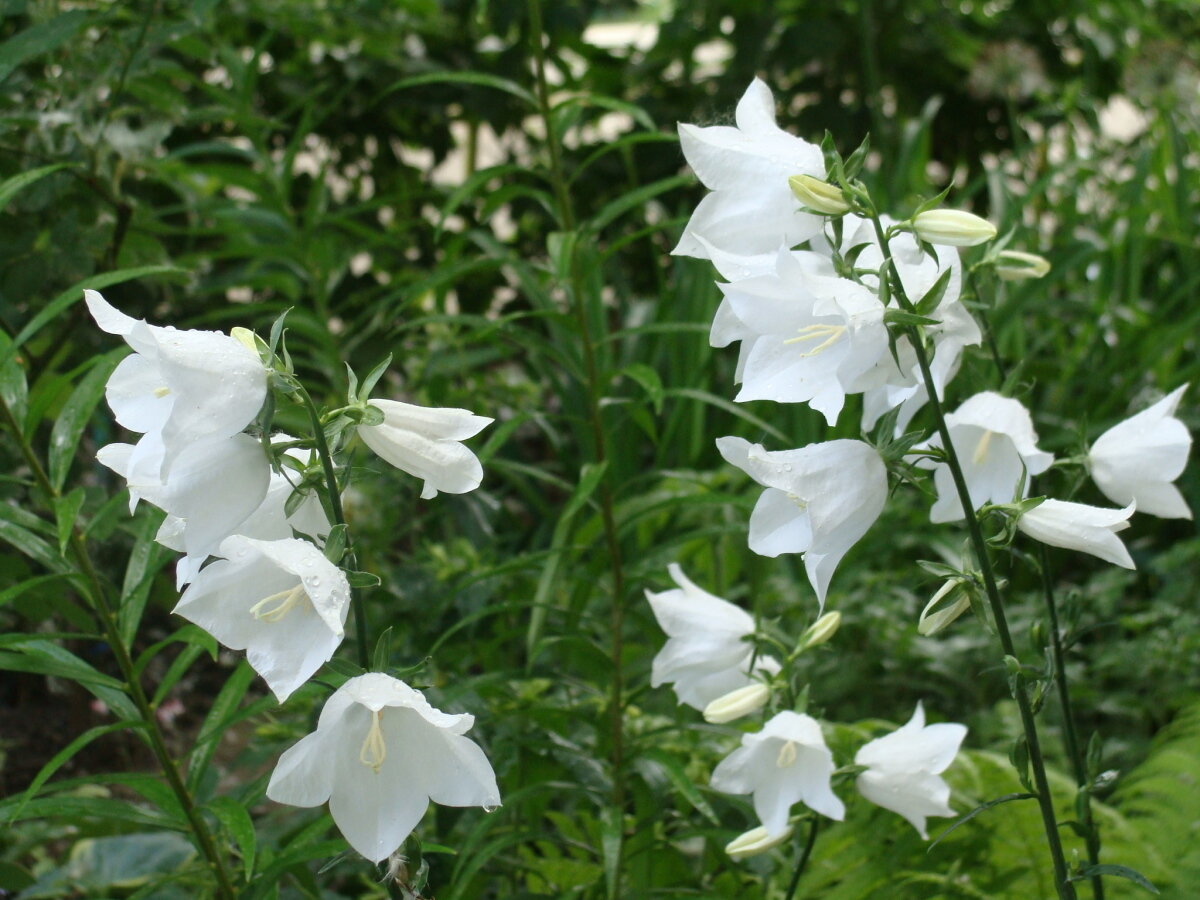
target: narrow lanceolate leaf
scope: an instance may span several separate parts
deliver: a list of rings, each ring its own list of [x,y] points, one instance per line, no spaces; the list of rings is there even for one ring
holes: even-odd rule
[[[1129,880],[1153,894],[1161,893],[1144,875],[1126,866],[1110,864],[1102,864],[1086,867],[1068,880],[1075,881],[1085,880],[1097,876],[1109,875]]]
[[[944,296],[953,270],[948,267],[942,273],[928,291],[915,305],[916,313],[921,316],[930,316],[940,304]]]
[[[326,538],[323,550],[324,556],[331,562],[336,565],[343,559],[347,546],[347,524],[339,523],[332,528]]]
[[[29,641],[9,650],[0,651],[0,669],[55,676],[75,681],[116,689],[123,689],[123,682],[102,673],[69,651],[55,644],[31,637]]]
[[[1011,793],[981,804],[956,821],[933,840],[927,848],[927,852],[932,851],[934,847],[959,827],[979,814],[994,807],[1008,802],[1036,798],[1034,793]]]
[[[215,752],[226,723],[235,713],[255,675],[253,670],[244,659],[235,669],[218,694],[209,711],[195,741],[188,773],[188,787],[194,791],[197,787]]]
[[[205,807],[216,817],[236,845],[242,857],[246,881],[250,881],[253,875],[256,853],[256,838],[253,823],[246,809],[245,805],[228,796],[218,796]]]
[[[54,505],[59,551],[64,556],[85,497],[85,493],[82,487],[77,487],[69,493],[55,498]]]
[[[121,721],[91,728],[77,737],[66,747],[49,760],[38,773],[23,794],[18,804],[8,817],[9,822],[17,820],[29,801],[35,797],[45,783],[67,762],[92,741],[107,734],[120,730],[144,727],[144,723],[132,721]]]
[[[0,45],[0,80],[7,78],[12,71],[25,62],[52,51],[68,41],[80,30],[89,17],[84,10],[69,10],[53,18],[27,28]]]
[[[163,519],[163,515],[157,511],[146,510],[135,522],[135,542],[125,571],[118,611],[118,630],[126,646],[132,646],[157,573],[174,555],[170,550],[157,543],[154,538]]]
[[[65,482],[84,430],[104,393],[107,380],[122,358],[127,355],[126,347],[100,357],[75,388],[54,423],[51,434],[48,458],[48,472],[50,480],[56,490],[60,490]]]

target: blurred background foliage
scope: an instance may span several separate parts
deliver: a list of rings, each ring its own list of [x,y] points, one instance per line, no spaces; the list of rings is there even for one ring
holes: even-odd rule
[[[1200,23],[1193,0],[1048,2],[900,0],[553,3],[544,11],[553,136],[537,113],[527,4],[514,0],[251,0],[119,3],[4,0],[0,42],[0,179],[33,172],[0,213],[0,325],[5,346],[44,310],[52,314],[17,355],[21,427],[43,446],[77,379],[113,348],[75,301],[86,278],[127,313],[183,327],[266,327],[289,308],[290,349],[315,394],[344,391],[343,359],[361,373],[392,352],[396,363],[380,394],[497,417],[477,442],[488,476],[479,492],[422,503],[413,482],[370,461],[347,505],[366,567],[384,577],[370,598],[373,622],[393,625],[392,663],[427,665],[414,677],[438,706],[474,712],[506,798],[499,813],[437,809],[421,831],[437,897],[766,897],[786,883],[791,853],[732,864],[719,848],[754,822],[745,802],[708,791],[707,774],[735,740],[648,686],[650,660],[662,643],[641,590],[665,588],[668,561],[797,637],[816,611],[797,559],[757,559],[745,547],[746,518],[757,492],[718,458],[712,439],[734,432],[781,450],[828,436],[813,412],[769,403],[730,404],[734,354],[708,348],[707,326],[719,297],[708,264],[668,255],[702,188],[684,168],[673,124],[725,122],[752,76],[773,86],[781,125],[815,142],[828,129],[846,152],[870,132],[869,186],[899,215],[944,187],[1055,265],[1043,281],[984,288],[980,298],[1015,393],[1032,407],[1044,447],[1062,456],[1199,371]],[[1070,667],[1085,736],[1099,730],[1116,787],[1105,797],[1106,860],[1138,867],[1178,899],[1200,890],[1197,703],[1200,687],[1199,543],[1192,523],[1138,519],[1129,536],[1136,574],[1054,551],[1053,573],[1071,629]],[[919,698],[934,718],[967,722],[972,752],[953,772],[958,810],[1019,788],[1003,762],[1016,722],[989,636],[967,619],[933,640],[917,637],[914,619],[936,586],[914,561],[958,556],[961,536],[928,525],[925,498],[905,488],[839,570],[830,603],[846,617],[833,646],[806,662],[813,711],[838,722],[844,763],[878,720],[905,721]],[[179,843],[151,833],[132,774],[152,766],[138,742],[111,734],[68,759],[48,789],[54,798],[132,800],[133,813],[65,818],[66,800],[0,834],[0,887],[29,897],[196,896],[196,865]],[[899,818],[852,800],[848,822],[821,832],[803,897],[1049,897],[1032,808],[1012,803],[977,817],[930,853]],[[272,760],[308,728],[326,693],[315,685],[278,708],[244,677],[233,700],[260,714],[234,722],[197,787],[203,801],[223,793],[254,812],[259,848],[251,897],[384,896],[372,867],[344,859],[319,878],[333,836],[324,813],[277,808],[261,797]],[[78,732],[106,721],[104,707],[66,682],[6,671],[0,681],[0,787],[11,797]],[[82,516],[114,582],[156,523],[126,518],[115,480],[90,461],[116,427],[99,411],[86,431],[73,476],[87,487]],[[165,720],[183,753],[238,661],[171,646],[149,664],[150,678],[177,677]],[[3,631],[87,632],[87,616],[58,581],[0,595]],[[169,554],[148,551],[140,565],[157,570],[138,650],[175,631]],[[1027,664],[1041,665],[1036,575],[1015,566],[1008,595]],[[14,448],[0,444],[0,520],[38,533]],[[951,385],[950,404],[1003,381],[981,351]],[[0,593],[47,572],[27,552],[0,556]],[[1043,490],[1102,503],[1094,489],[1055,471]],[[1042,716],[1055,766],[1066,772],[1052,701]],[[624,726],[619,738],[605,724],[619,672]],[[559,148],[571,209],[556,195],[550,144]],[[107,672],[103,642],[66,643]],[[1179,482],[1193,509],[1200,505],[1195,465]],[[1194,432],[1200,421],[1190,393],[1179,415]],[[835,434],[858,436],[854,402]],[[1112,897],[1138,890],[1114,880]]]

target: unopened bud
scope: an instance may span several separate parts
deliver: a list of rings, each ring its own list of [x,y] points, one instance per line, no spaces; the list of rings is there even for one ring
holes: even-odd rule
[[[742,834],[726,845],[725,851],[734,861],[765,852],[786,842],[793,834],[793,827],[789,824],[779,833],[772,835],[761,825]]]
[[[981,244],[996,237],[997,228],[987,220],[968,212],[949,209],[936,209],[920,213],[913,220],[913,227],[918,237],[922,240],[933,244],[964,247]]]
[[[230,335],[240,343],[257,354],[258,348],[256,341],[256,337],[253,331],[244,327],[238,326],[231,329]]]
[[[1042,278],[1049,273],[1051,266],[1050,262],[1040,255],[1014,250],[1003,250],[997,254],[995,265],[996,274],[1004,281],[1013,281]]]
[[[709,724],[723,724],[737,719],[755,711],[765,705],[770,696],[770,688],[762,683],[758,682],[730,692],[710,702],[703,711],[703,717]]]
[[[802,174],[789,177],[788,182],[794,196],[805,206],[817,212],[831,216],[841,216],[850,211],[851,207],[844,199],[841,188],[809,175]]]
[[[960,616],[970,605],[970,597],[964,586],[964,580],[960,578],[951,578],[935,593],[920,615],[918,623],[918,632],[924,636],[930,636],[940,632]]]
[[[841,617],[840,612],[834,611],[823,615],[804,632],[800,640],[800,650],[806,650],[824,643],[831,639],[840,627]]]

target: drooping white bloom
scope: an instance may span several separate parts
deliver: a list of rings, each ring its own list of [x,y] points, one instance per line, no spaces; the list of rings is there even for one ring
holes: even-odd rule
[[[673,254],[709,259],[708,244],[740,256],[773,255],[782,244],[790,248],[821,232],[823,218],[801,212],[787,180],[792,176],[803,174],[824,178],[824,160],[820,148],[780,129],[776,123],[773,97],[767,85],[755,78],[739,102],[735,112],[736,127],[679,125],[680,139],[685,158],[702,183],[711,191],[696,208]]]
[[[277,802],[309,808],[328,802],[331,816],[350,845],[366,858],[378,863],[394,852],[419,823],[431,801],[447,806],[496,808],[501,801],[493,770],[480,747],[464,735],[475,722],[471,714],[448,714],[433,708],[422,694],[401,681],[382,673],[369,673],[347,680],[326,702],[315,730],[282,755],[267,786],[267,796]]]
[[[1088,459],[1092,476],[1097,485],[1110,500],[1123,505],[1135,503],[1137,511],[1167,518],[1192,518],[1191,511],[1174,482],[1184,470],[1191,447],[1191,437],[1186,427],[1174,415],[1186,387],[1186,383],[1146,409],[1112,427],[1099,437],[1089,450]]]
[[[713,701],[736,690],[755,684],[758,680],[749,670],[755,648],[745,639],[756,630],[751,615],[737,606],[702,589],[691,581],[677,564],[673,563],[667,569],[677,588],[657,593],[646,591],[646,597],[659,624],[669,639],[652,663],[651,686],[671,683],[680,702],[702,711]],[[779,663],[770,657],[759,655],[754,670],[771,676],[779,671]]]
[[[1126,548],[1115,534],[1129,527],[1128,520],[1136,507],[1132,503],[1123,509],[1106,509],[1078,503],[1047,499],[1039,505],[1021,515],[1017,522],[1018,529],[1035,539],[1052,546],[1085,552],[1125,568],[1134,569],[1135,565]]]
[[[139,433],[161,433],[163,449],[162,466],[164,477],[179,454],[197,440],[210,437],[228,438],[243,430],[258,414],[267,393],[267,372],[257,353],[235,338],[217,331],[185,330],[149,325],[117,311],[97,291],[85,290],[85,303],[101,330],[123,337],[135,353],[121,361],[110,377],[105,394],[119,424]]]
[[[831,777],[835,768],[831,753],[825,743],[819,723],[808,715],[784,711],[775,715],[760,732],[743,736],[742,745],[718,764],[709,782],[714,789],[731,794],[753,794],[754,808],[768,835],[777,835],[787,828],[789,811],[792,805],[799,801],[815,811],[840,822],[844,815],[844,805],[831,789]]]
[[[940,776],[952,763],[967,732],[966,726],[954,722],[926,726],[922,703],[918,703],[911,719],[904,726],[889,734],[871,741],[861,747],[855,757],[855,764],[869,767],[856,778],[859,791],[870,801],[900,815],[912,824],[924,839],[928,839],[926,816],[954,816],[948,804],[951,789]]]
[[[281,703],[329,660],[343,639],[350,595],[346,576],[312,544],[296,538],[262,542],[235,534],[222,543],[217,554],[222,557],[199,571],[173,611],[211,633],[219,642],[233,650],[246,650],[249,664],[262,676]]]
[[[974,510],[989,502],[998,504],[1011,503],[1024,472],[1030,477],[1044,472],[1053,462],[1052,454],[1038,450],[1037,439],[1030,414],[1020,402],[989,391],[974,395],[953,412],[946,415],[946,423],[966,481]],[[931,522],[940,523],[962,520],[964,514],[948,464],[923,460],[920,465],[933,468],[938,497],[931,510]],[[941,440],[936,434],[925,446],[941,447]]]
[[[742,327],[730,333],[727,322],[715,320],[712,337],[714,344],[728,335],[743,342],[739,373],[743,386],[736,400],[770,399],[780,402],[805,402],[824,415],[829,425],[834,425],[848,394],[859,392],[870,385],[862,380],[888,353],[888,333],[883,320],[885,309],[870,288],[835,275],[829,260],[815,253],[779,251],[774,273],[720,285],[730,312]]]
[[[421,498],[430,500],[440,491],[457,494],[466,493],[478,487],[482,480],[482,467],[477,457],[460,442],[475,435],[495,420],[457,408],[428,408],[395,401],[371,399],[368,404],[383,412],[385,422],[374,426],[358,425],[358,434],[371,450],[393,466],[424,480]]]
[[[772,558],[783,553],[802,553],[807,574],[822,607],[830,581],[842,557],[864,535],[882,511],[887,497],[887,469],[877,450],[864,442],[852,440],[835,440],[786,451],[767,451],[738,437],[722,437],[715,442],[723,457],[765,487],[750,517],[749,546],[755,552]]]
[[[271,474],[270,467],[259,441],[247,434],[215,435],[195,440],[179,452],[166,477],[162,477],[165,450],[159,432],[148,432],[136,445],[112,444],[100,449],[97,460],[124,477],[129,486],[131,511],[142,498],[170,514],[157,539],[165,545],[202,560],[214,552],[225,538],[235,533],[260,505],[267,492]]]

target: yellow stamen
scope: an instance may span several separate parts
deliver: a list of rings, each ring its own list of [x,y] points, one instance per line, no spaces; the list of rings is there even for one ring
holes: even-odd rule
[[[382,710],[372,711],[372,721],[371,726],[360,750],[360,762],[378,774],[386,757],[386,748],[380,725],[381,714]]]
[[[160,386],[153,391],[154,396],[157,398],[162,398],[170,393],[169,387],[165,386]]]
[[[977,444],[973,457],[973,462],[976,466],[982,464],[987,455],[993,432],[985,429]]]
[[[306,594],[302,583],[298,583],[295,587],[269,596],[259,601],[249,609],[254,618],[271,623],[280,621]],[[280,601],[275,606],[268,609],[263,609],[276,601]]]
[[[797,759],[797,751],[795,741],[787,741],[780,749],[776,762],[778,768],[787,768],[793,765]]]
[[[845,325],[815,323],[798,329],[800,336],[784,341],[785,345],[813,340],[824,339],[817,347],[802,354],[802,359],[817,355],[836,343],[847,330]]]

